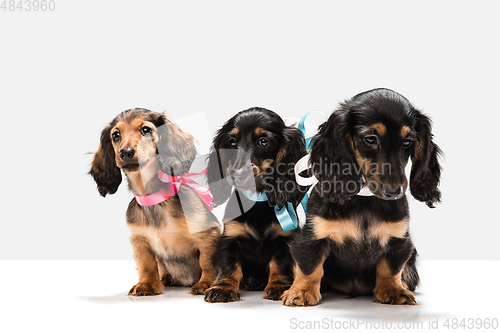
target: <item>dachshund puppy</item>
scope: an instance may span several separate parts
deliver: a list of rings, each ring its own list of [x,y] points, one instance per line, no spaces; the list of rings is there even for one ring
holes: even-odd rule
[[[216,206],[229,200],[224,215],[224,231],[218,242],[217,248],[211,259],[217,276],[214,285],[205,292],[204,300],[208,302],[230,302],[240,300],[240,285],[249,290],[262,290],[265,286],[264,299],[280,300],[283,292],[289,287],[292,281],[293,260],[289,248],[289,242],[295,233],[294,229],[284,231],[277,218],[275,209],[287,206],[294,212],[308,188],[299,187],[295,180],[293,168],[295,164],[306,152],[302,133],[296,127],[287,127],[277,114],[267,109],[255,107],[238,113],[226,122],[216,134],[209,158],[208,181]],[[262,202],[254,202],[245,191],[267,196],[267,200]],[[237,189],[232,193],[233,185]]]
[[[220,233],[219,223],[192,187],[182,184],[176,193],[169,197],[164,197],[161,202],[147,206],[139,205],[138,200],[152,194],[172,190],[172,184],[162,182],[158,177],[160,170],[170,176],[180,176],[188,171],[196,155],[193,136],[184,132],[175,124],[167,120],[165,116],[145,109],[131,109],[121,113],[102,131],[99,149],[95,154],[90,172],[97,184],[98,190],[102,197],[116,192],[122,180],[121,171],[126,175],[130,189],[136,197],[130,202],[126,214],[126,222],[131,231],[131,242],[139,275],[139,282],[130,290],[129,295],[136,296],[159,295],[162,290],[162,285],[192,286],[191,294],[202,294],[213,282],[215,275],[209,259],[215,248],[216,240]]]
[[[425,202],[431,208],[440,201],[441,194],[438,188],[441,170],[438,160],[441,151],[433,141],[431,130],[431,120],[414,107],[408,100],[396,92],[386,89],[374,89],[360,94],[342,104],[319,129],[314,138],[309,162],[318,181],[313,189],[307,205],[306,224],[292,245],[291,251],[296,262],[293,286],[283,294],[283,303],[288,306],[309,306],[318,304],[321,298],[320,286],[330,287],[353,296],[373,293],[377,302],[395,304],[416,304],[413,293],[419,281],[416,265],[417,252],[411,240],[409,232],[409,207],[405,193],[409,185],[412,194],[417,200]],[[405,174],[405,167],[410,157],[412,162],[409,184]],[[373,196],[356,195],[365,185]]]

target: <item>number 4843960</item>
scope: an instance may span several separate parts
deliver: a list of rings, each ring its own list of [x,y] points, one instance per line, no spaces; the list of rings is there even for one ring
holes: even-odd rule
[[[56,5],[54,0],[17,0],[19,1],[11,0],[4,0],[0,6],[0,10],[7,11],[54,11]]]

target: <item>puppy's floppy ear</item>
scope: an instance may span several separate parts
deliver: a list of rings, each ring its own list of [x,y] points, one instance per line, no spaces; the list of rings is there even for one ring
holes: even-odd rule
[[[266,183],[267,187],[266,192],[269,204],[273,206],[277,205],[281,209],[288,201],[295,206],[297,206],[307,191],[307,187],[299,186],[296,182],[295,178],[294,167],[298,160],[307,154],[302,132],[298,128],[286,126],[283,131],[283,142],[273,163],[273,172],[271,177],[266,177]]]
[[[122,180],[121,170],[117,166],[115,160],[115,155],[110,136],[111,124],[101,131],[100,145],[98,150],[95,154],[89,174],[93,177],[97,185],[100,195],[104,197],[108,194],[114,194],[117,190]]]
[[[328,120],[320,126],[317,134],[313,137],[310,161],[313,173],[319,181],[316,187],[322,197],[328,200],[342,204],[360,191],[364,184],[361,173],[361,169],[356,161],[354,153],[354,146],[351,134],[354,114],[349,109],[348,104],[343,104],[340,109],[331,114]]]
[[[439,156],[443,154],[441,150],[433,141],[433,136],[431,132],[432,126],[431,120],[420,112],[416,111],[414,115],[417,119],[417,123],[416,128],[418,139],[415,143],[411,157],[412,159],[412,165],[410,177],[410,186],[411,194],[418,200],[426,203],[430,208],[434,208],[436,203],[441,202],[441,193],[438,188],[440,182],[441,172],[441,167],[439,163]]]
[[[220,149],[221,145],[223,131],[221,128],[217,133],[214,139],[210,154],[208,157],[208,164],[207,177],[208,185],[213,197],[213,202],[215,207],[222,204],[228,200],[232,190],[232,186],[227,179],[227,167],[229,162],[225,160],[227,154],[224,154],[224,149]]]
[[[164,124],[158,127],[157,128],[159,139],[157,145],[158,155],[159,153],[158,160],[162,171],[172,176],[179,176],[188,172],[196,156],[196,150],[194,138],[190,133],[182,131],[178,125],[169,121],[162,115],[161,116]]]

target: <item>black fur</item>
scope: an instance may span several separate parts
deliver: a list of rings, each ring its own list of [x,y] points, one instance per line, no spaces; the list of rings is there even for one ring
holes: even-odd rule
[[[364,184],[363,180],[359,174],[353,173],[343,173],[341,169],[350,167],[354,169],[357,165],[353,150],[348,146],[348,142],[345,137],[352,131],[354,124],[352,115],[347,105],[343,105],[339,110],[331,115],[328,120],[320,126],[318,132],[312,139],[312,144],[310,162],[314,174],[322,186],[322,193],[325,200],[342,203],[358,193]],[[343,184],[353,184],[349,189]]]
[[[281,118],[274,112],[261,108],[253,108],[240,112],[226,122],[216,134],[208,161],[209,167],[207,176],[210,189],[213,195],[215,204],[219,205],[228,200],[224,222],[231,221],[245,226],[252,232],[236,236],[228,236],[226,228],[220,239],[212,259],[217,278],[214,286],[205,293],[205,300],[209,302],[227,302],[239,299],[239,291],[234,288],[223,293],[221,287],[227,286],[226,279],[233,275],[237,266],[241,267],[243,275],[241,286],[247,289],[261,290],[267,285],[265,298],[279,300],[283,291],[287,289],[292,281],[292,271],[293,261],[288,244],[295,231],[288,232],[284,235],[276,234],[280,227],[274,211],[274,206],[283,207],[287,202],[291,202],[295,208],[300,202],[307,189],[296,184],[293,169],[295,163],[306,154],[303,134],[296,128],[286,126]],[[254,181],[256,192],[265,192],[269,202],[252,202],[238,191],[232,192],[233,184],[237,184],[238,188],[243,188]],[[281,286],[274,288],[268,288],[268,266],[272,259],[276,263],[282,279],[273,283]],[[235,173],[249,176],[245,182],[238,183],[233,178]],[[265,147],[258,145],[262,136],[268,141]],[[268,167],[264,170],[257,168],[265,162]],[[262,129],[263,135],[255,134],[258,129]],[[252,169],[248,165],[244,161],[251,161]]]
[[[413,150],[412,157],[412,167],[410,177],[410,184],[411,194],[418,200],[426,203],[430,208],[434,208],[436,203],[441,203],[441,193],[438,188],[441,174],[441,168],[439,164],[438,157],[443,154],[439,147],[433,141],[433,136],[431,132],[432,124],[431,120],[426,116],[417,111],[414,115],[416,122],[416,130],[418,134],[418,139],[421,149],[421,159],[414,158],[417,152]]]
[[[442,199],[438,187],[441,171],[438,158],[442,150],[433,142],[430,119],[419,111],[402,96],[388,89],[376,89],[358,95],[342,104],[319,129],[319,133],[314,136],[310,162],[314,173],[320,182],[313,188],[308,204],[306,224],[292,244],[291,252],[303,274],[310,275],[326,257],[323,265],[324,273],[322,283],[323,288],[331,287],[352,295],[371,293],[376,283],[377,264],[384,258],[394,276],[403,270],[402,279],[408,290],[414,291],[419,281],[416,265],[417,252],[413,245],[408,231],[399,237],[392,237],[385,243],[371,237],[368,230],[382,223],[393,223],[408,220],[409,208],[406,195],[390,197],[384,191],[391,188],[406,189],[408,185],[404,172],[404,168],[409,158],[413,161],[410,179],[411,194],[431,207]],[[360,228],[361,237],[357,239],[347,237],[342,244],[329,237],[318,239],[314,223],[339,223],[335,221],[347,221]],[[374,196],[356,196],[363,184],[368,183]],[[348,190],[343,186],[347,182],[354,184]],[[352,173],[345,172],[347,168],[360,171]],[[367,163],[368,169],[362,169],[360,163]],[[327,186],[340,181],[339,187]],[[376,166],[378,172],[371,174]],[[375,144],[371,144],[375,135]]]

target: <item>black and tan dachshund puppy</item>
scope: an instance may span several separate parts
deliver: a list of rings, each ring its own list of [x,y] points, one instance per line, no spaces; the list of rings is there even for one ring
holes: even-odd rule
[[[441,171],[438,159],[441,151],[433,141],[431,130],[431,120],[414,107],[406,98],[395,92],[387,89],[374,89],[360,94],[345,102],[320,126],[318,134],[313,137],[313,144],[309,162],[318,181],[312,191],[307,207],[306,224],[292,245],[292,253],[296,261],[293,286],[283,294],[283,303],[288,306],[309,306],[318,304],[321,298],[320,287],[330,287],[353,296],[373,293],[377,302],[395,304],[416,304],[413,293],[419,281],[416,265],[417,252],[411,240],[409,232],[409,207],[405,192],[409,186],[412,195],[432,208],[442,198],[438,187]],[[412,164],[409,184],[405,175],[405,166],[411,157]],[[365,185],[374,196],[363,196],[357,195]]]
[[[293,168],[296,162],[306,154],[303,136],[298,128],[286,126],[280,116],[270,110],[255,107],[238,113],[226,122],[216,134],[209,160],[208,178],[209,186],[214,198],[214,205],[220,205],[228,200],[224,220],[224,230],[211,260],[216,273],[216,280],[213,286],[205,292],[204,299],[208,302],[230,302],[240,300],[240,285],[249,290],[264,290],[264,299],[280,300],[283,292],[292,285],[293,261],[289,247],[289,242],[295,230],[284,231],[275,214],[275,206],[281,209],[286,205],[292,204],[294,212],[308,188],[299,187],[295,180]],[[245,196],[245,190],[267,195],[267,201],[255,202]]]
[[[219,222],[197,194],[194,189],[181,183],[180,187],[172,192],[172,184],[161,181],[158,176],[162,172],[170,176],[180,176],[187,173],[196,155],[193,135],[183,131],[175,124],[169,121],[164,115],[144,109],[137,108],[124,111],[102,130],[99,148],[94,157],[90,172],[97,184],[99,192],[103,197],[116,192],[122,180],[122,170],[127,178],[130,190],[136,195],[127,208],[126,221],[131,233],[131,241],[140,281],[128,292],[132,296],[146,296],[160,294],[164,285],[192,286],[191,293],[202,294],[213,282],[215,275],[209,259],[215,248],[216,241],[220,233]],[[160,202],[144,205],[142,200],[163,191],[172,193],[162,196]]]

